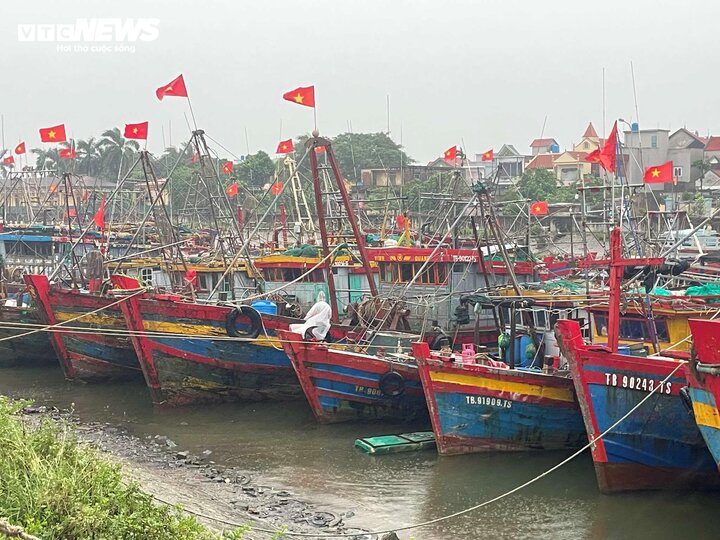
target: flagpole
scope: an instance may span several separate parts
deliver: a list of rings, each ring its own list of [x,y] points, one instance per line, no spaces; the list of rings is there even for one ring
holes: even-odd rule
[[[195,117],[194,112],[189,96],[190,95],[186,96],[191,114],[195,131],[199,130],[198,129]]]
[[[317,109],[315,104],[313,107],[314,129],[314,131],[318,131],[317,124]]]

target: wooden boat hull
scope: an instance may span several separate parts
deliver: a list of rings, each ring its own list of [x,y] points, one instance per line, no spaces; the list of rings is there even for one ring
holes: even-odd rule
[[[34,328],[20,326],[27,324],[36,325],[41,323],[35,308],[29,308],[2,306],[0,310],[0,347],[0,367],[7,367],[57,364],[57,360],[47,332],[37,332],[21,336]]]
[[[41,320],[46,324],[53,325],[78,317],[84,314],[90,314],[67,324],[67,328],[83,329],[55,331],[50,333],[50,340],[67,379],[81,379],[87,381],[125,379],[141,376],[140,364],[128,335],[107,334],[106,331],[127,332],[125,321],[116,298],[93,294],[82,294],[76,290],[63,289],[50,286],[47,277],[43,275],[25,275],[25,281],[35,300]]]
[[[234,338],[227,333],[227,320],[233,310],[228,306],[203,305],[158,297],[154,299],[132,299],[122,306],[128,327],[136,333],[131,339],[141,363],[154,403],[172,406],[228,401],[273,399],[282,400],[302,398],[302,391],[290,362],[276,336],[276,330],[298,321],[285,317],[262,314],[263,331],[256,339]],[[233,325],[238,334],[249,333],[252,321],[240,314]]]
[[[447,455],[494,451],[556,450],[579,448],[588,441],[578,403],[575,397],[572,379],[528,370],[501,368],[477,364],[465,365],[432,358],[426,343],[415,343],[413,347],[424,389],[439,453]]]
[[[367,355],[350,351],[348,346],[329,346],[323,343],[304,341],[300,335],[287,331],[277,332],[294,368],[306,397],[317,420],[325,424],[359,420],[417,421],[427,418],[427,410],[416,365],[393,361],[389,358]],[[381,390],[381,380],[389,373],[396,373],[402,379],[402,390],[397,396]],[[401,380],[393,376],[394,381]]]
[[[686,370],[689,386],[689,392],[693,414],[697,425],[719,469],[720,469],[720,412],[718,408],[720,401],[720,370],[714,369],[699,371],[695,364],[691,363]],[[717,366],[720,362],[720,321],[712,320],[691,320],[689,322],[692,333],[695,352],[699,361],[710,366]]]
[[[571,371],[589,440],[593,442],[592,453],[599,489],[605,493],[642,490],[673,489],[720,489],[720,476],[715,468],[715,464],[695,423],[682,402],[679,391],[687,384],[682,368],[664,382],[678,365],[677,361],[666,358],[644,358],[611,353],[603,347],[589,346],[583,343],[578,324],[574,321],[559,321],[556,326],[556,333],[563,353],[570,363]],[[597,438],[623,417],[658,385],[660,389],[629,416],[602,438]]]

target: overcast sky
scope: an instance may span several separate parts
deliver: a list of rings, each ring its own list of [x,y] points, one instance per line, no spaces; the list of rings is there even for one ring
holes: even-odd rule
[[[320,132],[330,136],[349,130],[368,132],[387,131],[386,96],[390,96],[390,132],[418,162],[432,160],[453,144],[464,145],[469,155],[510,143],[526,154],[531,140],[543,135],[556,138],[563,149],[577,141],[590,120],[603,135],[602,72],[605,68],[606,133],[615,117],[637,121],[630,64],[634,67],[641,127],[686,128],[720,135],[717,62],[720,51],[720,2],[709,0],[677,1],[639,0],[587,2],[565,1],[296,0],[152,1],[41,0],[3,3],[0,30],[2,78],[0,98],[7,147],[24,138],[30,147],[39,146],[38,128],[65,122],[70,135],[85,139],[107,128],[145,120],[150,122],[149,150],[162,151],[161,125],[175,145],[188,138],[186,100],[177,98],[155,99],[154,90],[183,72],[200,128],[238,155],[262,149],[272,154],[281,136],[286,139],[312,130],[312,110],[281,100],[281,94],[298,86],[315,85]],[[157,18],[157,40],[134,42],[135,52],[58,52],[58,43],[19,41],[18,24],[73,24],[77,18]]]

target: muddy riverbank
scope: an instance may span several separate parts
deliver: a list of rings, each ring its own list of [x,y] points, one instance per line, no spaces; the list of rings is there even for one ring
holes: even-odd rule
[[[80,441],[97,449],[108,459],[122,466],[124,477],[136,481],[161,504],[178,505],[207,525],[217,530],[231,530],[246,524],[252,529],[243,538],[267,538],[272,535],[259,530],[304,532],[321,535],[337,532],[359,540],[377,538],[355,523],[355,513],[349,509],[342,512],[332,511],[303,500],[287,490],[258,482],[250,471],[237,467],[225,467],[215,462],[210,449],[196,455],[179,446],[176,442],[164,435],[148,435],[141,439],[110,423],[84,422],[73,411],[33,404],[24,410],[23,415],[28,422],[35,423],[44,418],[70,425]]]

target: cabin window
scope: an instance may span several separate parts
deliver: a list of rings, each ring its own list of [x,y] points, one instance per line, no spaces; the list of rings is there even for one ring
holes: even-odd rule
[[[547,328],[547,320],[545,311],[539,310],[534,311],[535,320],[535,324],[536,328],[540,328],[545,329]]]
[[[396,283],[396,278],[393,271],[396,265],[392,263],[381,263],[380,267],[381,271],[381,281],[389,283]]]
[[[401,282],[409,282],[414,278],[413,264],[409,263],[400,263],[400,271],[399,273]]]
[[[640,317],[621,317],[620,321],[619,336],[622,339],[652,342],[652,335],[648,320]],[[658,341],[663,342],[669,342],[669,334],[666,320],[662,319],[655,319],[655,331]],[[607,315],[602,315],[594,314],[597,335],[607,336]]]
[[[683,175],[683,169],[681,166],[677,166],[673,168],[673,177],[676,178],[681,178]]]
[[[208,273],[198,273],[198,282],[200,290],[213,290],[213,284],[212,275]]]
[[[153,282],[153,272],[151,268],[141,268],[140,271],[140,277],[144,283],[151,285]]]
[[[651,138],[651,148],[657,148],[658,142],[658,140],[657,135],[652,135]]]
[[[387,283],[408,283],[417,275],[413,283],[428,285],[443,285],[447,283],[448,271],[447,264],[443,263],[433,263],[422,269],[424,263],[380,263],[380,280]]]

